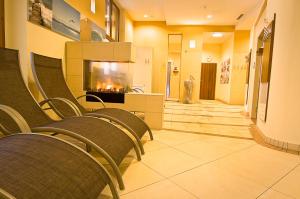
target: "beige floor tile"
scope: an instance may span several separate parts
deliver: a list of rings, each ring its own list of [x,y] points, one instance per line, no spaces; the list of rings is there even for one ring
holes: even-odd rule
[[[251,199],[255,198],[267,188],[257,184],[247,179],[226,171],[222,169],[212,165],[208,164],[209,165],[202,166],[187,172],[181,174],[171,178],[170,180],[174,182],[181,187],[200,198],[207,199]]]
[[[134,162],[129,165],[124,165],[124,164],[120,167],[125,185],[126,189],[125,190],[120,192],[122,194],[127,193],[132,191],[143,187],[154,183],[160,181],[164,178],[156,172],[151,169],[145,165],[141,162]]]
[[[193,134],[189,133],[185,133],[170,131],[164,131],[166,132],[155,135],[155,139],[158,141],[166,144],[172,146],[187,142],[202,138],[201,137],[201,135]]]
[[[260,199],[292,199],[294,198],[285,195],[279,192],[275,191],[271,189],[269,190],[259,197],[257,198]]]
[[[215,160],[224,156],[232,153],[234,150],[230,148],[214,144],[210,144],[205,142],[206,141],[192,141],[194,142],[190,142],[174,146],[174,148],[175,148],[186,153],[190,155],[198,158],[203,163]]]
[[[138,190],[121,196],[121,199],[195,199],[197,198],[180,188],[176,185],[168,180],[164,180],[164,181],[156,183]]]
[[[183,172],[189,169],[191,169],[199,165],[201,162],[197,159],[185,153],[179,151],[172,148],[165,148],[167,149],[163,149],[154,151],[148,153],[144,156],[142,161],[151,168],[159,173],[164,176],[167,177]]]
[[[225,158],[222,159],[215,162],[216,165],[224,169],[229,172],[235,173],[235,174],[246,178],[255,182],[269,187],[287,173],[299,163],[299,160],[297,156],[273,150],[259,145],[254,146],[249,148]]]
[[[253,140],[243,139],[233,138],[218,136],[209,136],[208,138],[203,141],[209,144],[214,144],[226,147],[226,148],[230,148],[234,150],[240,150],[256,144]]]
[[[156,140],[151,140],[153,141],[143,141],[144,143],[143,147],[144,146],[145,153],[152,151],[153,151],[169,147],[169,146],[163,143]]]
[[[292,196],[296,198],[300,198],[300,166],[297,167],[297,168],[290,173],[280,181],[273,187],[272,188],[282,193],[284,193],[290,196]]]

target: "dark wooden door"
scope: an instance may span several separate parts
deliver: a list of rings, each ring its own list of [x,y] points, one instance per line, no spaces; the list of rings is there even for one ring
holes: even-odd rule
[[[200,89],[200,99],[213,100],[215,99],[215,95],[216,79],[217,64],[215,63],[202,63],[201,70]]]
[[[5,35],[4,37],[5,33],[4,20],[4,0],[0,0],[0,47],[5,47]]]

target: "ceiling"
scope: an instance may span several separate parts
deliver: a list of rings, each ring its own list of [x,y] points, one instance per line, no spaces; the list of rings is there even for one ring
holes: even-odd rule
[[[203,43],[212,44],[221,44],[228,40],[232,35],[233,37],[233,33],[231,32],[222,32],[223,36],[221,37],[217,37],[217,38],[212,36],[213,32],[204,32],[203,35]]]
[[[120,5],[129,13],[133,20],[138,21],[165,21],[169,25],[237,25],[239,21],[235,19],[240,15],[244,13],[244,17],[240,21],[244,28],[252,25],[257,15],[255,15],[262,1],[263,0],[117,0]],[[207,18],[208,15],[212,15],[211,19]],[[146,13],[149,17],[145,18]]]

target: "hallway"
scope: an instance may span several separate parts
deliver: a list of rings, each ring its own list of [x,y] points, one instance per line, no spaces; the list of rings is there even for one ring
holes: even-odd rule
[[[252,199],[256,198],[265,199],[285,199],[300,198],[299,182],[300,176],[300,155],[294,155],[264,147],[253,141],[249,128],[251,124],[250,120],[241,115],[242,106],[230,106],[217,102],[203,101],[199,104],[184,105],[177,103],[165,103],[165,119],[164,130],[154,131],[154,141],[146,141],[150,138],[144,137],[146,155],[142,157],[142,162],[137,162],[133,155],[128,157],[121,167],[127,190],[119,192],[122,199],[186,199],[190,198],[217,199]]]

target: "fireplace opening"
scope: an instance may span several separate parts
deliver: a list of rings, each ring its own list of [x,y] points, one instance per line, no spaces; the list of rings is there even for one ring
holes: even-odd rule
[[[132,76],[130,65],[129,63],[117,62],[100,62],[85,60],[84,63],[84,89],[87,94],[92,94],[97,96],[101,98],[104,102],[117,103],[124,103],[125,95],[131,88]],[[93,102],[98,101],[94,98],[90,97],[86,97],[86,101]]]

